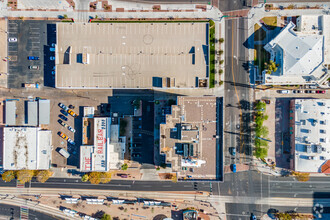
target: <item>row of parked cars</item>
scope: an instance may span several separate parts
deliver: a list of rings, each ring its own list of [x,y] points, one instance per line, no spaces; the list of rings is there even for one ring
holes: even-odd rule
[[[326,92],[326,90],[292,90],[292,92],[296,94],[301,93],[312,93],[325,94]],[[290,94],[291,91],[289,90],[278,90],[278,93],[285,94]]]
[[[74,107],[73,105],[69,105],[69,107],[61,103],[60,103],[57,105],[61,108],[60,112],[63,113],[59,115],[59,118],[58,123],[62,125],[62,126],[66,128],[70,131],[74,133],[77,131],[63,121],[68,121],[67,115],[68,117],[69,115],[75,118],[79,116],[71,109],[74,109]],[[59,130],[58,135],[69,143],[73,145],[75,145],[75,142],[68,137],[67,135],[62,132],[61,133]]]

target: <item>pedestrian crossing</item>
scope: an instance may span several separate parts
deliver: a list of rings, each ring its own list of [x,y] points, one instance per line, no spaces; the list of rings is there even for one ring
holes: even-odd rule
[[[28,220],[29,218],[29,211],[28,207],[22,206],[20,208],[20,219],[23,220]]]

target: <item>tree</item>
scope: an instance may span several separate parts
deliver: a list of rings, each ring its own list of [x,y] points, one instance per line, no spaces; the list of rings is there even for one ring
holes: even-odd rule
[[[89,179],[89,175],[88,174],[84,174],[81,179],[82,182],[87,182]]]
[[[42,183],[46,182],[53,174],[54,173],[48,170],[41,170],[43,171],[39,171],[36,176],[37,177],[37,181],[41,182]]]
[[[124,163],[121,167],[122,170],[127,170],[128,168],[128,167],[127,163]]]
[[[5,171],[2,175],[2,177],[3,181],[7,182],[11,182],[15,177],[15,172],[10,170],[9,171]]]
[[[266,103],[261,101],[258,101],[255,106],[255,109],[258,111],[264,111],[266,108]]]
[[[257,147],[255,150],[255,155],[257,158],[261,158],[262,159],[266,157],[267,157],[268,153],[268,149],[263,147]]]
[[[278,219],[285,220],[292,220],[292,218],[290,214],[286,213],[277,213],[276,216]]]
[[[172,182],[176,183],[177,181],[177,176],[175,175],[173,175],[171,179],[172,181]]]
[[[274,61],[270,60],[269,63],[265,63],[266,71],[267,74],[271,74],[272,72],[276,72],[278,68],[276,68],[280,65],[278,63],[277,65]]]
[[[108,214],[104,213],[104,214],[101,219],[102,220],[112,220],[112,217]]]
[[[310,178],[309,173],[305,173],[293,172],[292,174],[297,180],[301,182],[305,182],[309,180]]]
[[[219,74],[221,75],[223,73],[223,69],[219,69]]]
[[[100,175],[100,182],[103,183],[107,183],[111,181],[111,173],[109,172],[101,172]]]
[[[100,172],[92,172],[90,173],[89,174],[89,180],[91,183],[92,184],[99,184],[101,182],[100,177]]]
[[[220,50],[218,51],[219,55],[222,55],[224,51],[222,50]]]
[[[223,37],[222,39],[221,37],[219,40],[220,43],[223,43],[224,41]]]
[[[219,86],[223,85],[224,81],[219,81]]]
[[[220,62],[218,63],[223,64],[224,62],[224,60],[220,60]]]
[[[67,19],[68,17],[65,13],[63,16],[64,19]]]
[[[31,181],[31,180],[34,175],[34,171],[32,170],[19,170],[17,173],[17,178],[20,182],[21,183],[23,184],[27,182]]]

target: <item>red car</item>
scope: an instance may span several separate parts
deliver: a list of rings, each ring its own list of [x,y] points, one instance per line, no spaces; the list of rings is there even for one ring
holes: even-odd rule
[[[325,93],[327,92],[324,90],[317,90],[316,93],[326,94]]]

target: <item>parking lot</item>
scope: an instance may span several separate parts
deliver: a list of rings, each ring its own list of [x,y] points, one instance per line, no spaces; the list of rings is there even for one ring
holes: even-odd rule
[[[50,60],[50,56],[54,56],[49,50],[51,44],[56,42],[56,26],[49,21],[36,21],[28,20],[30,21],[18,20],[8,20],[8,38],[17,38],[17,42],[8,42],[8,49],[9,65],[8,70],[8,88],[22,88],[22,84],[27,83],[38,83],[42,86],[46,81],[45,86],[53,86],[55,78],[52,76],[51,71],[56,62]],[[28,56],[40,57],[38,60],[28,60]],[[29,69],[29,66],[38,66],[37,70]]]

